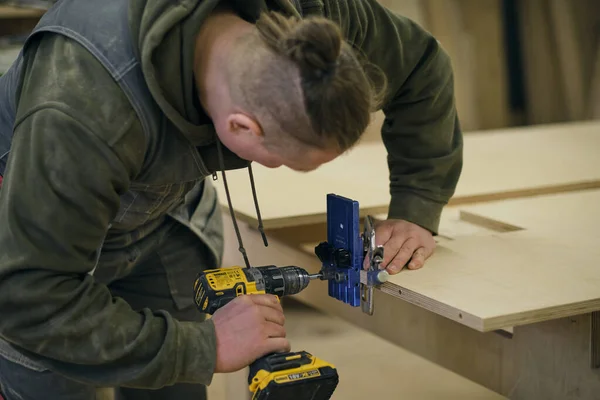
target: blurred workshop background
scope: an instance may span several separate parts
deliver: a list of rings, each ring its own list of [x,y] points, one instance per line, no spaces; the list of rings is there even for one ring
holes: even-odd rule
[[[467,131],[501,128],[512,126],[585,120],[600,117],[600,1],[590,0],[378,0],[384,5],[396,12],[412,18],[436,36],[451,56],[455,73],[457,102],[463,128]],[[0,0],[0,74],[6,70],[18,53],[20,43],[53,0]],[[373,129],[372,136],[377,139],[377,129]]]
[[[378,0],[395,12],[414,19],[437,37],[451,57],[455,74],[457,104],[462,126],[466,132],[529,125],[598,119],[600,115],[600,0]],[[371,397],[376,387],[380,398],[431,399],[501,399],[499,395],[337,318],[326,316],[291,299],[286,299],[288,334],[297,349],[309,348],[323,358],[336,361],[345,380],[354,381],[356,385],[341,387],[335,398],[349,400]],[[6,71],[17,56],[22,42],[52,1],[38,0],[0,1],[0,74]],[[218,377],[211,389],[211,400],[237,399],[234,393],[244,392],[244,377],[239,380],[241,387],[233,387]],[[403,379],[402,394],[395,385],[392,393],[385,394],[386,383],[399,378]],[[369,134],[369,140],[379,140],[380,114]],[[348,355],[347,348],[354,350]]]

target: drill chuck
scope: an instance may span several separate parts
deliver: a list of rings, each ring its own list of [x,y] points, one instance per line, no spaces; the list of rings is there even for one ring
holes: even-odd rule
[[[279,267],[273,266],[265,266],[261,267],[248,268],[244,270],[247,274],[252,275],[254,280],[259,288],[263,288],[265,293],[279,296],[279,297],[297,294],[306,288],[312,279],[316,279],[317,275],[310,275],[307,271],[302,268],[294,266]]]
[[[262,266],[249,268],[226,268],[205,271],[198,276],[194,285],[194,296],[197,307],[202,311],[211,314],[238,296],[246,294],[258,294],[263,293],[275,295],[279,297],[297,294],[306,288],[312,279],[322,278],[320,274],[311,275],[303,268],[292,266],[281,267],[271,266]]]

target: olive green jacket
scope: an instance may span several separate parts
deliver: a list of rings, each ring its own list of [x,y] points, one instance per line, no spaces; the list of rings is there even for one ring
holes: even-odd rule
[[[181,144],[172,137],[146,139],[137,115],[118,84],[83,46],[59,34],[46,34],[27,48],[11,151],[0,195],[0,337],[76,379],[138,387],[159,387],[179,382],[210,383],[215,367],[215,339],[213,322],[180,323],[159,312],[134,313],[127,305],[111,299],[106,290],[88,275],[94,267],[97,247],[128,253],[128,246],[158,231],[172,205],[198,186],[182,185],[152,194],[156,207],[136,208],[136,198],[123,205],[124,195],[132,188],[151,190],[150,183],[168,175],[179,163]],[[455,107],[451,61],[434,38],[412,21],[389,11],[374,0],[300,0],[300,10],[287,0],[240,0],[232,2],[242,17],[252,19],[268,7],[291,13],[325,16],[339,23],[347,39],[388,75],[389,91],[383,110],[386,117],[381,134],[388,152],[391,200],[388,217],[409,220],[437,233],[441,210],[453,194],[462,168],[462,138]],[[211,123],[199,107],[192,69],[195,34],[215,0],[130,0],[130,31],[151,93],[167,115],[171,126],[197,148],[206,176],[219,169],[214,147],[207,143],[206,130],[197,128]],[[212,228],[214,265],[220,262],[219,223]],[[226,169],[244,166],[245,162],[228,153]],[[199,221],[215,210],[188,210]],[[192,304],[185,298],[176,299],[182,308]],[[101,321],[110,321],[110,329]]]

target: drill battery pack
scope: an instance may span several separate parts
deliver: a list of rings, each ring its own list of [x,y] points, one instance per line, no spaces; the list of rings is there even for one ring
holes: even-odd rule
[[[251,365],[248,380],[249,388],[252,395],[252,400],[277,400],[281,399],[290,400],[310,399],[315,400],[329,400],[338,385],[339,379],[336,368],[332,365],[315,357],[308,352],[300,351],[301,352],[273,353],[258,360]]]

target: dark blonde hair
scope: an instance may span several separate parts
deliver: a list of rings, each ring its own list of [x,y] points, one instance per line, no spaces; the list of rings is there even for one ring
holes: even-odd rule
[[[382,86],[377,90],[366,69],[367,65],[356,50],[344,40],[340,28],[332,21],[323,17],[309,17],[305,19],[284,16],[275,12],[262,13],[256,24],[257,34],[242,41],[233,72],[231,90],[234,100],[256,112],[268,141],[271,130],[283,131],[305,145],[316,147],[334,147],[341,151],[347,150],[358,141],[370,122],[372,113],[380,104],[385,87],[385,77],[380,74]]]

